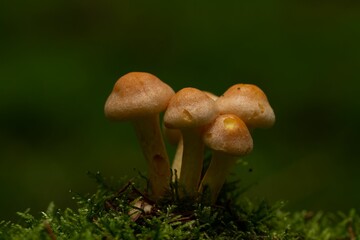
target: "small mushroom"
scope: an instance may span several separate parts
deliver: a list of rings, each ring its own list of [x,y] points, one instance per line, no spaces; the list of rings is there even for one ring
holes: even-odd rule
[[[200,180],[203,162],[204,146],[201,135],[204,126],[212,122],[218,114],[218,110],[214,101],[203,92],[194,88],[184,88],[175,94],[171,99],[164,116],[164,123],[167,128],[173,128],[181,130],[183,141],[183,152],[181,168],[181,172],[179,180],[180,186],[184,188],[183,195],[184,191],[191,197],[194,197],[197,193],[198,187]]]
[[[229,113],[234,114],[241,118],[250,129],[257,128],[267,128],[272,126],[275,122],[275,115],[264,92],[260,88],[255,85],[249,84],[235,84],[228,89],[223,95],[216,100],[216,102],[219,108],[220,114],[225,114]]]
[[[173,182],[174,180],[175,182],[176,176],[180,176],[181,172],[182,159],[183,149],[183,141],[181,133],[181,131],[177,129],[171,129],[167,128],[163,123],[163,130],[164,134],[169,141],[172,145],[177,145],[176,153],[175,154],[172,165],[173,174]],[[206,91],[203,91],[206,95],[215,101],[219,97],[214,94],[210,92]]]
[[[209,166],[202,180],[199,188],[199,192],[203,192],[205,187],[209,187],[211,198],[211,203],[215,204],[218,195],[230,171],[233,167],[239,157],[246,155],[252,151],[253,147],[253,141],[248,129],[243,121],[235,115],[231,114],[225,114],[223,115],[219,115],[216,119],[205,131],[203,135],[203,139],[206,146],[212,149],[212,158]]]
[[[120,77],[115,84],[112,92],[108,98],[105,105],[105,114],[107,118],[120,121],[125,120],[131,121],[134,127],[148,165],[148,171],[150,186],[152,197],[156,200],[163,196],[166,190],[169,189],[170,177],[170,167],[168,157],[160,130],[159,113],[165,110],[171,97],[175,94],[172,88],[153,75],[148,73],[140,72],[132,72]]]

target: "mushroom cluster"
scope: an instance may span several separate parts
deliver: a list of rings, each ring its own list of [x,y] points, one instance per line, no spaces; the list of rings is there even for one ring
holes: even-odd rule
[[[120,121],[130,121],[133,125],[148,166],[148,175],[150,190],[149,197],[156,201],[162,198],[170,189],[171,181],[178,181],[180,197],[190,197],[195,198],[208,189],[211,203],[215,204],[219,193],[228,175],[238,158],[249,154],[253,148],[253,141],[249,130],[256,128],[269,128],[275,123],[275,115],[263,91],[255,85],[249,84],[236,84],[232,86],[220,97],[208,92],[189,87],[175,93],[173,89],[154,75],[143,72],[131,72],[119,78],[105,104],[105,114],[107,118]],[[173,144],[178,144],[177,149],[171,168],[162,133]],[[212,150],[212,159],[202,179],[201,174],[203,167],[204,151],[206,147]],[[160,117],[160,112],[165,112],[161,132]]]

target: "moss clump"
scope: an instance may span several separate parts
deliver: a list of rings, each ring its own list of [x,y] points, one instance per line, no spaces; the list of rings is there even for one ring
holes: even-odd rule
[[[202,199],[195,201],[189,199],[180,201],[176,196],[176,186],[172,185],[172,190],[164,200],[155,204],[136,188],[137,184],[129,182],[120,188],[106,183],[100,174],[91,174],[98,182],[99,187],[96,193],[85,197],[75,196],[79,209],[56,209],[54,203],[50,204],[46,212],[42,212],[40,216],[33,217],[28,211],[18,214],[20,218],[18,223],[0,221],[0,239],[131,239],[347,239],[354,240],[359,236],[360,226],[360,216],[353,210],[348,214],[340,213],[314,213],[305,211],[292,213],[281,210],[284,204],[280,202],[276,204],[270,205],[264,201],[254,202],[239,196],[239,191],[233,191],[237,183],[227,184],[219,198],[218,205],[210,206]],[[151,211],[145,211],[141,208],[136,208],[137,212],[129,215],[130,210],[134,212],[134,203],[141,200],[152,206]]]

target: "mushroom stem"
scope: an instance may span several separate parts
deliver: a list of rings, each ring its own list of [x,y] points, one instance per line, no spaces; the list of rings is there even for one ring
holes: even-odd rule
[[[203,163],[204,148],[204,144],[201,137],[199,129],[194,129],[191,128],[182,130],[183,142],[183,151],[181,168],[181,172],[179,180],[180,186],[184,188],[184,191],[180,191],[187,194],[188,196],[193,197],[196,195],[201,176],[201,174]]]
[[[170,177],[170,166],[167,153],[161,133],[159,125],[160,123],[158,114],[152,115],[141,118],[138,118],[133,121],[133,124],[138,138],[144,155],[148,165],[148,172],[150,187],[154,200],[157,200],[163,196],[165,192],[169,189]]]
[[[181,137],[178,143],[174,158],[172,165],[173,175],[173,181],[177,180],[176,179],[176,176],[178,179],[181,173],[182,158],[183,154],[183,141],[182,137]]]
[[[218,196],[222,187],[225,182],[226,178],[229,174],[231,170],[234,166],[238,157],[234,156],[218,151],[213,151],[212,159],[208,168],[202,180],[199,188],[199,192],[202,193],[207,186],[210,191],[211,200],[211,204],[215,204]]]

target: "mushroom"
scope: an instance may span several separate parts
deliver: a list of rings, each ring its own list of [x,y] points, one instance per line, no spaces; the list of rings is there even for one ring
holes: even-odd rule
[[[169,143],[173,145],[177,145],[177,146],[171,169],[172,169],[173,173],[173,181],[175,181],[180,175],[181,170],[181,166],[183,150],[183,141],[181,133],[181,131],[177,129],[171,129],[166,127],[163,122],[162,126],[165,137],[169,142]]]
[[[168,157],[160,130],[159,113],[165,110],[171,97],[175,94],[172,88],[153,75],[145,72],[131,72],[119,78],[105,104],[105,114],[107,118],[114,120],[129,120],[133,124],[144,155],[148,165],[148,173],[150,186],[152,197],[156,200],[163,196],[166,190],[169,189],[170,177],[170,167]]]
[[[275,116],[273,111],[264,92],[260,88],[255,85],[249,84],[235,84],[228,89],[223,95],[216,100],[216,102],[219,108],[220,114],[224,114],[229,113],[234,114],[241,118],[246,124],[250,129],[257,128],[267,128],[272,126],[275,122]]]
[[[172,165],[173,175],[173,181],[177,180],[176,179],[176,176],[180,176],[181,172],[182,157],[183,151],[183,141],[180,130],[176,129],[172,129],[168,128],[163,124],[163,130],[164,134],[169,141],[172,145],[177,145],[177,147],[173,161]],[[203,91],[206,95],[215,101],[219,97],[214,94],[210,92],[206,91]]]
[[[253,147],[253,140],[245,123],[238,117],[232,114],[225,114],[223,115],[219,115],[216,119],[205,131],[203,135],[203,139],[206,146],[212,149],[212,158],[209,166],[202,180],[199,188],[199,192],[203,192],[206,187],[210,189],[211,203],[215,204],[216,200],[228,174],[235,164],[238,157],[246,155],[252,151]]]
[[[180,129],[183,137],[183,152],[181,168],[181,172],[179,180],[180,186],[185,189],[180,189],[180,194],[184,195],[185,191],[189,197],[194,197],[197,193],[198,187],[200,180],[203,162],[204,146],[201,135],[204,126],[212,122],[218,114],[218,110],[214,100],[209,97],[203,92],[194,88],[184,88],[175,94],[171,99],[164,116],[164,123],[167,128],[171,128]]]

